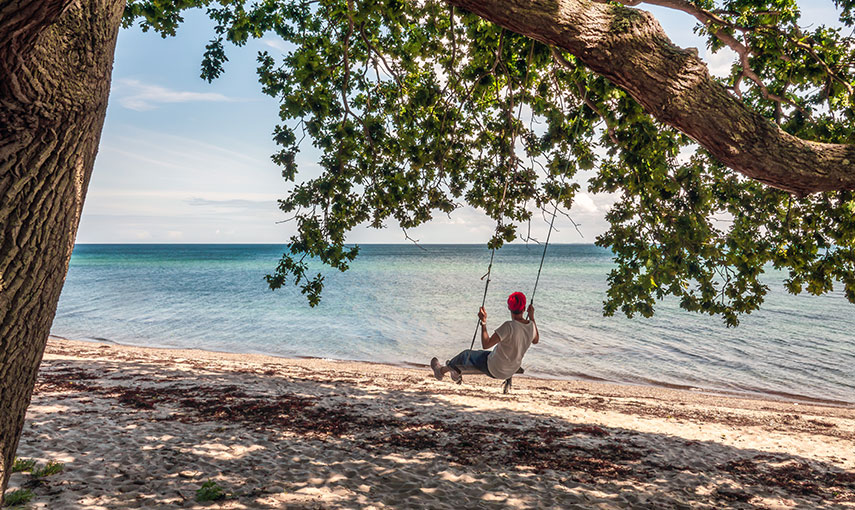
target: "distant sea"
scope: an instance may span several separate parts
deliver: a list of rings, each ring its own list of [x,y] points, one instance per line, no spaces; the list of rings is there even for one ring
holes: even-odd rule
[[[393,363],[426,363],[434,355],[445,360],[471,344],[490,251],[482,245],[365,245],[347,273],[325,270],[326,286],[321,304],[313,309],[293,286],[271,292],[262,278],[273,270],[284,248],[276,245],[103,245],[77,244],[51,333],[59,336],[143,346],[174,347]],[[783,287],[781,274],[768,274],[766,280],[771,289],[761,311],[743,317],[740,327],[727,329],[719,318],[685,312],[671,299],[660,303],[653,319],[602,316],[608,271],[614,266],[609,252],[591,245],[556,245],[549,248],[535,302],[542,343],[533,347],[523,362],[528,374],[549,378],[589,379],[779,397],[855,403],[855,309],[838,290],[822,297],[788,295]],[[487,303],[489,325],[494,328],[508,318],[504,300],[513,290],[530,294],[542,253],[539,245],[508,245],[497,253]]]

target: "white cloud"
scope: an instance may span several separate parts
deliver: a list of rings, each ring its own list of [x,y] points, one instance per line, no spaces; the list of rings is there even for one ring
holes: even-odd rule
[[[194,196],[187,200],[187,204],[192,206],[209,207],[226,210],[263,209],[268,210],[272,207],[276,208],[276,199],[270,198],[259,200],[237,199],[230,198],[228,199],[208,199]]]
[[[127,166],[133,160],[147,164],[146,168],[154,166],[189,172],[195,169],[203,169],[209,174],[216,169],[220,169],[227,174],[235,174],[253,169],[265,171],[276,167],[270,162],[268,149],[254,146],[246,147],[237,142],[227,146],[222,144],[210,143],[203,139],[131,127],[124,125],[105,133],[99,151],[121,157],[111,161],[112,166]],[[278,179],[279,172],[274,172]],[[104,156],[99,156],[102,161]]]
[[[118,98],[119,103],[126,108],[137,111],[145,111],[155,109],[161,104],[195,102],[232,102],[237,100],[218,93],[204,92],[179,91],[156,85],[144,83],[138,80],[130,79],[119,79],[113,92]]]
[[[585,213],[594,213],[599,210],[597,205],[592,198],[588,193],[583,192],[577,194],[574,198],[573,207],[573,211],[577,211]]]
[[[709,49],[707,49],[703,58],[707,62],[709,71],[711,75],[720,78],[725,78],[730,75],[732,65],[737,59],[737,54],[729,48],[723,48],[715,53],[711,53]]]
[[[270,193],[214,191],[156,190],[124,189],[100,187],[89,192],[88,197],[97,197],[104,198],[108,197],[119,198],[124,200],[136,198],[149,200],[154,199],[173,199],[187,203],[194,201],[224,202],[235,201],[260,202],[274,202],[282,196]],[[194,203],[190,205],[205,205],[201,203]]]
[[[286,44],[282,41],[276,39],[270,38],[264,38],[261,42],[265,45],[269,47],[280,51],[284,51],[287,49]]]
[[[169,159],[157,158],[153,158],[147,155],[152,153],[142,154],[138,152],[127,151],[115,146],[103,145],[98,150],[103,153],[108,153],[112,152],[121,157],[135,159],[141,162],[160,167],[171,168],[175,170],[185,170],[182,166]]]

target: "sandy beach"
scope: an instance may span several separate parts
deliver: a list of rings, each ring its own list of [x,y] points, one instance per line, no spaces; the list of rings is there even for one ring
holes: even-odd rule
[[[498,381],[468,376],[462,385],[435,380],[427,369],[349,362],[134,347],[50,339],[18,452],[18,457],[65,464],[62,472],[34,482],[26,473],[13,474],[10,489],[30,485],[36,496],[28,507],[51,509],[183,508],[618,508],[855,508],[855,409],[787,401],[728,397],[650,387],[516,377],[512,394],[504,395]],[[197,490],[210,479],[225,491],[226,499],[211,503],[196,502]]]

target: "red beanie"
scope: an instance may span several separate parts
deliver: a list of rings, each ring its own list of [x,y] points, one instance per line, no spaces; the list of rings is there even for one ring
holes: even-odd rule
[[[514,313],[521,313],[525,310],[526,304],[526,298],[524,294],[520,292],[514,292],[509,296],[507,301],[509,310]]]

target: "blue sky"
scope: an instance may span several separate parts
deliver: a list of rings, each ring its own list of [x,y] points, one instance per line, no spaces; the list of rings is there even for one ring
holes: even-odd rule
[[[162,39],[159,35],[136,28],[122,30],[118,40],[109,108],[77,239],[81,243],[286,243],[293,229],[277,208],[276,199],[284,197],[288,188],[269,156],[276,150],[270,135],[277,120],[277,101],[261,94],[255,73],[255,58],[258,50],[281,51],[283,44],[272,35],[241,48],[229,48],[226,73],[211,85],[199,78],[200,61],[205,45],[212,35],[211,23],[202,11],[191,11],[175,38]],[[410,236],[426,243],[461,243],[486,242],[495,225],[477,210],[465,208],[409,232]],[[581,194],[571,212],[585,237],[580,237],[566,219],[559,218],[554,242],[590,242],[605,229],[604,216],[612,197]],[[657,8],[653,10],[673,41],[683,47],[695,46],[705,57],[704,42],[692,34],[693,19],[682,13]],[[407,242],[395,224],[381,230],[358,228],[348,240],[359,243]],[[814,1],[803,2],[805,19],[819,20],[833,16],[833,10]],[[732,55],[723,52],[707,59],[714,74],[727,72]],[[311,149],[301,152],[301,175],[310,176],[318,171]],[[546,225],[533,221],[533,236],[545,235]]]

